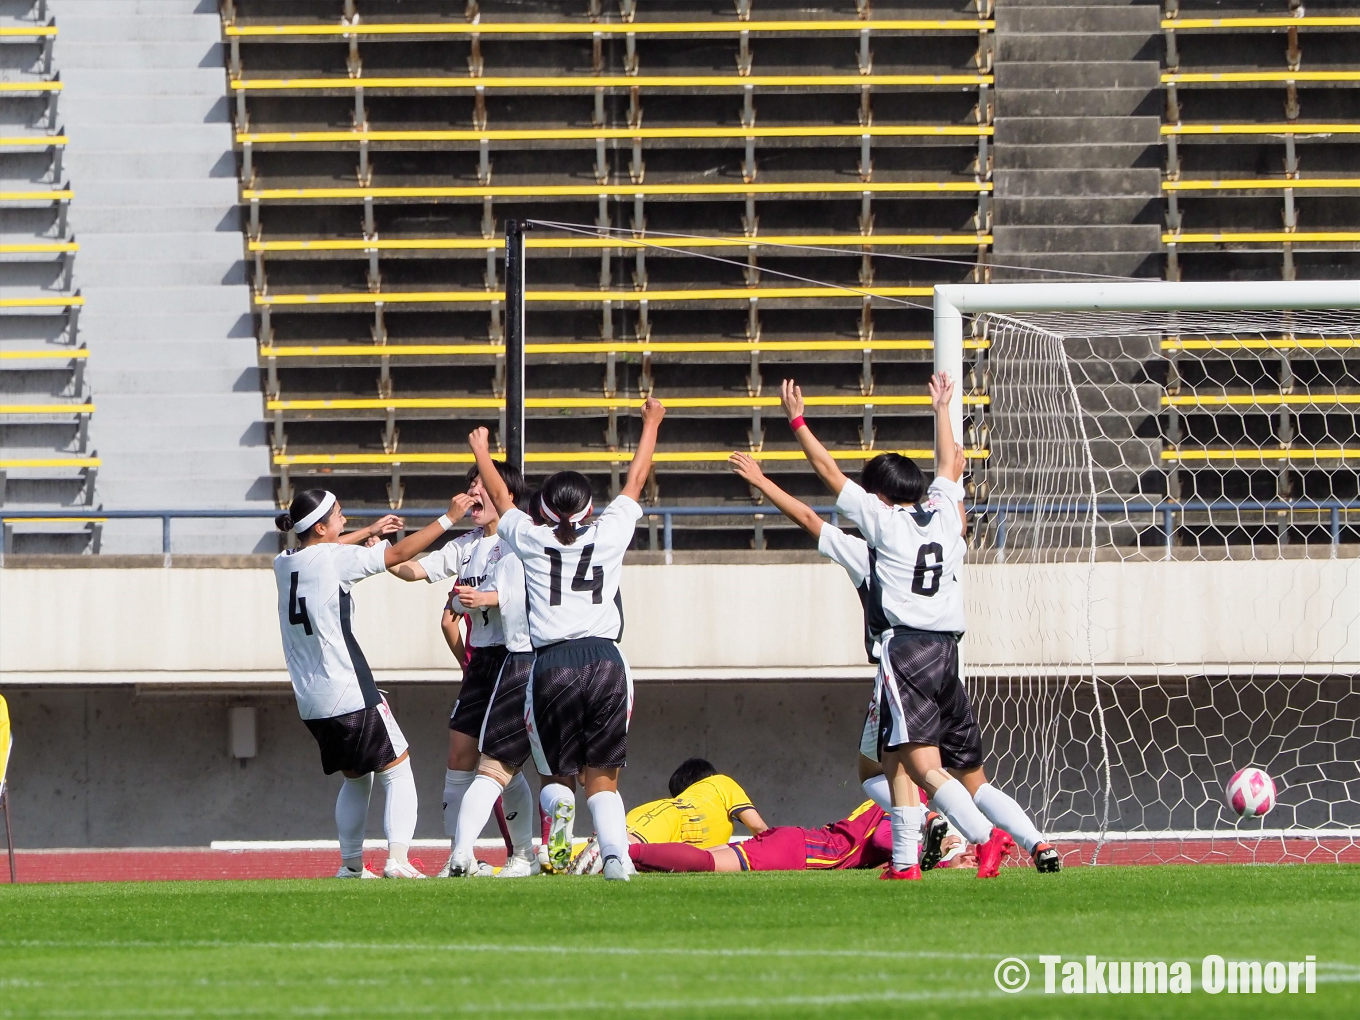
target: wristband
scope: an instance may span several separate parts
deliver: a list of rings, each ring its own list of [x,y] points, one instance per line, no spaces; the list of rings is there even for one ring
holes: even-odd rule
[[[442,530],[446,532],[452,529],[454,525],[454,523],[448,514],[444,514],[438,519],[437,523],[441,526]]]
[[[800,414],[794,418],[789,422],[792,431],[796,433],[801,428],[806,427],[806,423],[803,416]]]

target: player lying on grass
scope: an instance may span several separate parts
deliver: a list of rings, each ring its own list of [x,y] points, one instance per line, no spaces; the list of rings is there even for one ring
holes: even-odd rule
[[[513,497],[494,469],[485,427],[468,436],[484,484],[501,517],[499,532],[523,564],[528,596],[530,638],[536,651],[525,708],[530,744],[540,775],[581,775],[601,851],[605,879],[627,881],[633,869],[628,858],[625,809],[617,790],[618,771],[626,762],[627,734],[633,699],[631,674],[619,646],[623,623],[619,588],[623,558],[642,513],[638,500],[648,476],[664,407],[652,398],[643,403],[641,435],[622,491],[594,521],[589,523],[593,508],[590,481],[577,472],[559,472],[544,480],[538,507],[549,526],[540,526],[513,504]]]
[[[669,779],[670,797],[645,803],[629,811],[626,817],[629,843],[685,843],[703,849],[724,846],[732,840],[734,821],[740,821],[754,835],[768,828],[746,793],[731,777],[718,773],[712,764],[701,758],[690,758],[681,764]],[[578,875],[595,873],[601,867],[598,846],[593,839],[573,861],[571,872]]]
[[[412,558],[449,530],[458,505],[451,503],[449,514],[391,546],[386,540],[371,546],[359,545],[367,538],[399,530],[403,523],[390,515],[364,531],[344,536],[346,522],[334,493],[316,489],[300,492],[286,512],[275,519],[278,529],[295,533],[300,547],[280,553],[274,560],[280,626],[286,661],[301,716],[318,742],[324,773],[342,772],[345,778],[336,803],[336,821],[343,863],[336,877],[377,877],[363,867],[364,831],[375,772],[386,793],[384,829],[389,845],[385,877],[421,879],[426,877],[408,861],[407,853],[416,826],[417,796],[406,741],[378,687],[352,629],[353,609],[351,590],[355,584]]]
[[[840,870],[880,867],[891,860],[894,842],[887,814],[871,801],[865,801],[846,818],[820,828],[781,826],[769,828],[745,841],[704,850],[687,843],[634,844],[628,848],[634,864],[641,871],[664,872],[728,872],[751,871]]]
[[[879,665],[882,637],[892,628],[883,613],[880,593],[874,589],[873,554],[865,541],[823,521],[813,509],[792,496],[766,476],[756,461],[746,453],[734,452],[729,459],[732,470],[816,540],[819,553],[842,566],[855,588],[863,607],[865,649],[870,662]],[[890,785],[879,762],[862,754],[858,755],[859,777],[865,793],[885,811],[891,811],[892,803]],[[937,864],[947,824],[937,812],[927,812],[921,831],[924,835],[923,845],[918,844],[921,870],[929,870]],[[917,850],[910,845],[918,838],[911,831],[903,835],[904,851],[900,856],[903,861],[918,859]],[[909,805],[913,796],[922,801],[916,785],[907,777],[902,777],[903,795]],[[873,478],[868,465],[863,476]]]
[[[1040,871],[1059,871],[1060,859],[1016,801],[988,783],[983,769],[980,732],[958,670],[958,641],[966,627],[959,574],[966,551],[962,477],[965,464],[962,448],[955,444],[948,406],[955,384],[942,372],[931,377],[929,391],[935,415],[937,478],[927,487],[924,476],[911,460],[895,453],[881,454],[864,465],[863,486],[848,479],[804,421],[802,392],[793,380],[783,380],[782,401],[796,438],[813,469],[836,498],[836,506],[860,531],[871,551],[869,595],[890,628],[882,634],[881,659],[861,741],[861,754],[880,761],[891,786],[894,839],[892,862],[884,878],[920,878],[915,847],[906,837],[920,828],[920,801],[904,780],[909,778],[922,789],[968,841],[978,845],[979,877],[996,877],[1000,862],[1014,844],[1010,832],[1023,843]]]

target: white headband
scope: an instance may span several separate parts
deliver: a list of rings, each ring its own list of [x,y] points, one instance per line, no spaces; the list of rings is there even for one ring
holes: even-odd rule
[[[593,500],[589,500],[583,509],[569,516],[570,524],[578,524],[591,515],[593,508]],[[560,523],[561,517],[550,508],[544,499],[540,494],[540,506],[544,516],[554,524]]]
[[[300,535],[304,533],[327,516],[336,502],[336,497],[332,492],[326,491],[324,496],[318,506],[309,514],[302,519],[294,523],[293,530]]]

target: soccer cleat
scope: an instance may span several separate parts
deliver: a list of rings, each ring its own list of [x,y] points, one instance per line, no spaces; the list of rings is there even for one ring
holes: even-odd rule
[[[507,861],[506,865],[494,876],[500,878],[517,878],[530,877],[541,873],[541,867],[536,856],[525,857],[513,854]]]
[[[592,838],[572,861],[569,873],[573,875],[587,875],[598,874],[602,869],[603,865],[597,840]]]
[[[897,870],[891,863],[880,876],[881,880],[922,880],[922,868],[920,865],[913,865],[904,870]]]
[[[465,859],[460,859],[451,853],[448,861],[436,877],[447,878],[490,877],[496,872],[492,866],[475,858]]]
[[[553,874],[546,841],[538,843],[535,850],[537,860],[543,873]]]
[[[932,870],[938,866],[943,856],[943,844],[948,831],[948,823],[942,815],[932,811],[926,815],[920,858],[920,868],[922,872]]]
[[[604,859],[603,876],[606,880],[621,881],[629,881],[631,876],[629,872],[617,856],[611,855]]]
[[[1040,873],[1056,873],[1061,871],[1061,859],[1059,853],[1051,844],[1042,842],[1034,846],[1032,856],[1036,871]]]
[[[548,843],[548,855],[551,872],[561,874],[568,874],[572,857],[572,844],[571,831],[575,807],[574,803],[565,801],[558,806],[552,817]]]
[[[378,879],[380,876],[364,867],[356,871],[342,864],[335,877],[342,879]]]
[[[998,878],[1000,864],[1003,858],[1014,849],[1015,843],[1008,833],[1003,830],[994,827],[987,842],[977,846],[978,878]]]
[[[411,862],[396,862],[389,859],[385,865],[382,877],[396,879],[424,879],[428,877]]]

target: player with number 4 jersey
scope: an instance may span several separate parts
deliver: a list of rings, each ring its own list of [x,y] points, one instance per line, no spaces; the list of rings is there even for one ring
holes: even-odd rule
[[[581,775],[608,879],[627,880],[633,869],[627,853],[625,810],[617,791],[618,770],[625,764],[633,691],[629,668],[617,644],[622,635],[623,616],[620,586],[623,559],[643,511],[638,502],[648,476],[664,407],[652,398],[642,405],[642,432],[623,488],[594,522],[590,482],[577,472],[559,472],[545,479],[537,508],[545,523],[540,525],[515,506],[508,490],[496,474],[485,427],[472,432],[468,439],[487,490],[501,515],[499,533],[522,562],[526,581],[530,635],[536,654],[526,706],[526,721],[536,765],[543,775]]]
[[[864,466],[861,485],[847,478],[804,421],[802,392],[792,379],[782,382],[782,402],[798,443],[817,474],[836,497],[836,509],[857,526],[871,550],[870,613],[879,615],[888,628],[881,637],[880,662],[861,740],[861,754],[881,762],[891,788],[893,853],[885,878],[919,879],[918,846],[922,809],[908,778],[921,788],[969,841],[978,844],[979,877],[996,877],[1001,860],[1015,846],[1010,834],[1020,839],[1041,871],[1059,871],[1058,852],[1044,841],[1020,805],[986,781],[979,728],[960,675],[958,643],[965,629],[960,573],[966,551],[962,447],[955,443],[949,405],[955,385],[945,372],[931,376],[929,391],[936,427],[936,478],[930,483],[910,459],[895,453],[880,454]]]

